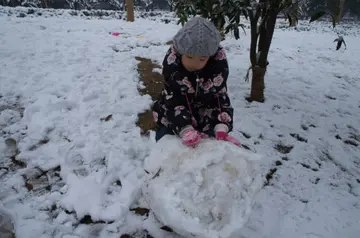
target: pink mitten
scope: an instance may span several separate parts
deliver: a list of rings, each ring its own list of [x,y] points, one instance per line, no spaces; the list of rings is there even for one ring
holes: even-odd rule
[[[216,139],[219,140],[227,141],[236,145],[240,147],[241,145],[240,141],[235,138],[235,137],[228,135],[229,134],[223,131],[217,131],[216,134]]]
[[[201,138],[201,137],[200,133],[196,131],[193,127],[192,128],[191,126],[184,129],[180,132],[180,136],[182,140],[182,143],[187,146],[194,147],[200,142]]]

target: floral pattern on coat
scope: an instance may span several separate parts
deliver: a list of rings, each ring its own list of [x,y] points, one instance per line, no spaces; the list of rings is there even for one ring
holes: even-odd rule
[[[201,71],[190,72],[185,69],[181,62],[181,56],[172,45],[164,57],[163,64],[164,89],[163,89],[159,99],[153,104],[152,108],[155,122],[160,126],[165,126],[178,134],[184,126],[192,125],[199,131],[205,133],[210,136],[214,136],[214,127],[218,124],[225,124],[228,128],[230,132],[233,128],[233,111],[227,89],[227,80],[229,73],[228,64],[225,50],[221,46],[214,55],[210,57],[206,65]]]

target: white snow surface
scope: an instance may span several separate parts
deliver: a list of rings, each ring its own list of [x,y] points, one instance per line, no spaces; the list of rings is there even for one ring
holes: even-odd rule
[[[226,237],[237,237],[242,227],[247,221],[254,204],[254,198],[264,183],[259,163],[261,156],[226,142],[220,142],[210,139],[204,140],[194,149],[183,146],[177,136],[167,135],[156,144],[145,161],[144,169],[149,173],[147,181],[143,187],[144,198],[155,215],[160,221],[185,237],[211,238]]]
[[[135,56],[150,58],[156,62],[161,62],[168,47],[166,44],[181,26],[156,20],[138,19],[132,23],[117,19],[104,20],[56,15],[19,18],[14,15],[0,14],[0,192],[1,210],[10,215],[14,225],[17,238],[75,238],[118,238],[124,234],[132,234],[136,237],[144,237],[147,230],[154,238],[180,238],[177,234],[160,229],[164,224],[160,223],[151,210],[148,217],[135,214],[129,209],[137,207],[149,207],[140,189],[148,179],[143,164],[155,145],[153,132],[150,138],[140,136],[140,129],[135,125],[137,114],[147,109],[151,103],[151,97],[138,94],[139,78]],[[347,49],[335,50],[336,33],[329,30],[329,23],[314,24],[316,30],[306,31],[276,28],[269,56],[270,63],[266,76],[265,103],[250,103],[245,100],[251,86],[242,79],[249,65],[250,34],[242,35],[239,41],[230,36],[222,43],[227,51],[230,68],[229,91],[235,111],[234,135],[253,152],[263,155],[262,161],[267,167],[269,181],[254,198],[254,206],[238,237],[257,238],[299,238],[338,237],[357,238],[360,233],[360,61],[359,28],[340,25],[336,31],[344,33]],[[47,176],[50,186],[38,185],[28,180],[45,171],[50,171]],[[108,33],[115,30],[128,37],[114,37]],[[91,215],[92,223],[86,225],[82,218]],[[13,158],[28,164],[13,166]],[[99,120],[111,114],[113,118],[107,121]],[[9,142],[9,138],[16,140],[16,146]],[[29,189],[28,183],[34,184],[34,189]]]

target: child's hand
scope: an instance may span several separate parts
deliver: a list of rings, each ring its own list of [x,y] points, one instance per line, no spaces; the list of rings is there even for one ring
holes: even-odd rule
[[[188,128],[183,129],[180,134],[181,140],[182,138],[182,143],[187,146],[191,147],[195,147],[200,141],[202,137],[202,135],[192,127],[188,127]]]
[[[219,140],[227,141],[236,145],[240,147],[241,145],[240,141],[235,138],[235,137],[228,135],[229,134],[223,131],[217,131],[216,134],[216,139]]]

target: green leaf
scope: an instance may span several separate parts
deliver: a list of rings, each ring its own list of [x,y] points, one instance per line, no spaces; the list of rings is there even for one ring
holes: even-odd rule
[[[232,28],[232,25],[229,25],[225,28],[225,32],[223,33],[227,34]]]
[[[340,49],[343,42],[342,40],[339,40],[336,47],[336,50],[339,50]]]
[[[341,47],[343,43],[344,45],[346,50],[346,44],[343,37],[341,36],[340,36],[333,41],[336,42],[337,42],[336,50],[339,50]]]
[[[310,23],[317,20],[326,14],[326,12],[325,11],[321,11],[319,12],[318,12],[312,15],[310,21]]]
[[[175,2],[175,13],[180,20],[178,22],[183,24],[188,21],[188,18],[199,15],[209,20],[214,23],[216,27],[220,30],[224,30],[225,34],[230,32],[234,32],[236,38],[239,38],[240,16],[243,15],[247,20],[251,11],[247,8],[249,5],[249,0],[221,0],[223,1],[215,0],[180,0]],[[244,28],[243,26],[240,27]]]
[[[234,29],[234,35],[236,40],[240,38],[239,31],[238,27],[237,27],[235,28]]]
[[[17,144],[15,140],[11,138],[9,138],[5,140],[6,145],[9,146],[16,146],[16,144]]]
[[[286,9],[287,9],[293,5],[292,0],[285,0],[280,4],[279,11],[280,12],[281,12],[285,10]]]
[[[231,31],[235,31],[233,30],[238,27],[237,26],[235,23],[231,23],[227,25],[224,30],[225,30],[226,34],[227,33]]]
[[[247,21],[248,19],[248,14],[247,9],[242,9],[242,12],[246,19]]]
[[[246,34],[246,32],[244,27],[246,26],[243,24],[239,24],[239,26],[243,29],[245,36]]]

